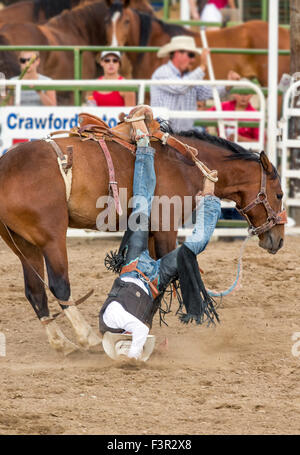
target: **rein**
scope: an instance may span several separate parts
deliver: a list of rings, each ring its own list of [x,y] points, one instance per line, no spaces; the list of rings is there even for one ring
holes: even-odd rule
[[[245,217],[249,225],[249,235],[259,235],[269,230],[274,226],[278,224],[283,224],[287,223],[287,215],[285,209],[280,212],[275,212],[273,208],[269,204],[266,191],[266,180],[267,182],[266,172],[261,163],[260,162],[261,170],[261,185],[260,190],[255,199],[242,209],[237,208],[238,212]],[[247,213],[259,204],[263,204],[267,213],[267,218],[266,222],[261,225],[257,227],[252,225]]]

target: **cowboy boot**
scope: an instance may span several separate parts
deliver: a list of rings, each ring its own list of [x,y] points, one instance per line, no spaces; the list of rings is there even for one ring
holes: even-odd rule
[[[137,142],[138,146],[149,146],[149,134],[148,127],[153,119],[153,115],[152,110],[149,106],[145,105],[134,107],[131,111],[125,120],[125,122],[131,124],[131,137],[134,142]]]
[[[177,278],[178,276],[177,258],[180,247],[179,247],[162,257],[160,264],[159,279],[159,291],[163,292],[174,278]]]

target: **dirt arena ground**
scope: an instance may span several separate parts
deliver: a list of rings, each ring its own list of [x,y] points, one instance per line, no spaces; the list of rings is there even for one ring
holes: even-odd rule
[[[1,241],[0,246],[0,330],[6,337],[6,357],[0,357],[0,434],[247,434],[300,434],[300,357],[292,356],[293,334],[300,331],[299,285],[300,269],[300,237],[288,237],[284,248],[274,257],[259,248],[255,239],[250,241],[245,252],[243,288],[225,299],[219,311],[221,323],[217,328],[183,326],[172,313],[167,319],[169,327],[160,327],[156,316],[153,331],[160,343],[167,335],[169,343],[168,351],[163,353],[155,352],[147,363],[142,366],[126,365],[109,360],[100,346],[94,353],[78,352],[65,358],[52,351],[48,344],[43,328],[36,318],[23,293],[23,281],[19,261]],[[111,241],[68,239],[72,292],[75,299],[94,287],[96,293],[81,306],[81,312],[97,331],[97,314],[113,281],[113,275],[104,269],[103,260],[106,250],[117,248],[117,243]],[[223,289],[232,283],[241,241],[227,242],[212,242],[201,256],[201,266],[205,271],[205,281],[208,287]],[[61,319],[60,326],[71,339],[72,334],[66,320]],[[52,312],[58,311],[54,301],[50,296]],[[295,344],[294,353],[299,353]]]

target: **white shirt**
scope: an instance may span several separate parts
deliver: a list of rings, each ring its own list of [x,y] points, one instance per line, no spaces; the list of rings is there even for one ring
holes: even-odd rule
[[[103,316],[104,323],[109,327],[116,329],[121,329],[132,333],[132,341],[128,356],[129,357],[138,359],[141,354],[149,332],[149,328],[131,313],[127,312],[119,302],[114,301],[109,304],[104,313]],[[123,277],[122,280],[128,282],[132,282],[141,287],[149,296],[148,290],[141,279],[129,277]]]

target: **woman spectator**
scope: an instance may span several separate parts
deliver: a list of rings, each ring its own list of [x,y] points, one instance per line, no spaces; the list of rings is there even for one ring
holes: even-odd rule
[[[123,92],[115,91],[109,92],[99,90],[101,91],[94,91],[92,95],[88,96],[88,104],[93,104],[99,106],[136,106],[135,92]],[[99,77],[98,80],[125,80],[120,74],[121,56],[120,52],[116,51],[102,51],[99,62],[103,70],[103,76]]]
[[[236,87],[231,90],[231,100],[229,101],[222,102],[221,105],[223,111],[257,111],[252,105],[250,101],[251,97],[255,92],[250,88],[244,87]],[[250,127],[246,126],[244,127],[239,127],[237,133],[237,142],[258,142],[259,138],[259,127]],[[230,131],[229,127],[226,133],[227,139],[234,142],[234,132]],[[243,89],[243,93],[236,93],[236,91],[241,91],[241,88]],[[213,106],[210,110],[217,110]]]

